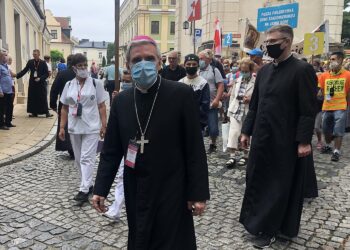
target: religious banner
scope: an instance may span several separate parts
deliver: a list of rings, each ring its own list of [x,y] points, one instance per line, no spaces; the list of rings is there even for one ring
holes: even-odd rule
[[[324,32],[317,32],[313,33],[306,33],[304,37],[304,49],[303,51],[304,55],[319,55],[323,54],[324,48]]]
[[[245,52],[249,52],[251,50],[255,48],[259,48],[263,51],[265,56],[267,56],[267,52],[265,43],[263,42],[266,40],[266,36],[265,32],[259,32],[254,25],[252,25],[248,20],[246,23],[246,28],[243,40],[243,46],[242,50]],[[325,36],[324,42],[324,53],[328,53],[329,43],[329,35],[328,20],[326,20],[313,31],[312,32],[312,33],[317,32],[324,32],[324,38]],[[304,44],[304,40],[302,40],[302,41],[294,43],[292,46],[292,52],[298,56],[301,57],[303,56]]]
[[[221,55],[222,51],[222,44],[221,31],[220,24],[218,19],[217,17],[215,21],[215,25],[214,42],[214,51],[215,55]]]
[[[202,19],[201,18],[201,0],[187,0],[187,14],[188,12],[187,18],[188,16],[187,20],[190,22],[198,20]]]

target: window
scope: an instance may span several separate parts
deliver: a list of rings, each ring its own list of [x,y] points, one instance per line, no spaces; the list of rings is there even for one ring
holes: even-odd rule
[[[51,35],[52,39],[57,39],[57,30],[51,30]]]
[[[171,5],[176,5],[176,0],[171,0]]]
[[[151,34],[159,34],[159,21],[151,21]]]
[[[175,23],[173,20],[170,24],[170,34],[173,35],[175,34]]]
[[[99,52],[99,58],[102,58],[102,52]]]
[[[152,5],[160,5],[160,0],[152,0]]]

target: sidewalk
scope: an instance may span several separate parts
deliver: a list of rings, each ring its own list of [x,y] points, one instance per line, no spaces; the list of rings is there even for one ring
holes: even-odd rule
[[[44,116],[40,116],[37,118],[29,118],[27,113],[25,104],[17,104],[14,108],[14,115],[15,119],[11,122],[17,126],[7,131],[5,130],[0,130],[0,167],[25,159],[39,152],[48,146],[55,138],[57,126],[56,121],[58,116],[53,111],[49,111],[55,116],[48,118]]]

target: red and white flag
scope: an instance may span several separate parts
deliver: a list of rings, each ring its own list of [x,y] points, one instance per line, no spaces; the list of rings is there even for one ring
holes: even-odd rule
[[[201,0],[187,0],[188,19],[189,23],[190,22],[202,19],[201,18]]]
[[[215,21],[215,25],[214,42],[214,54],[217,55],[221,55],[222,49],[222,44],[221,31],[220,24],[218,19],[217,17]]]

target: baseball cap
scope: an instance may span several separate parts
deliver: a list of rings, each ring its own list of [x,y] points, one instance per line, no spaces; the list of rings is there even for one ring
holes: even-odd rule
[[[258,48],[256,48],[247,53],[249,55],[261,57],[263,57],[263,51]]]

